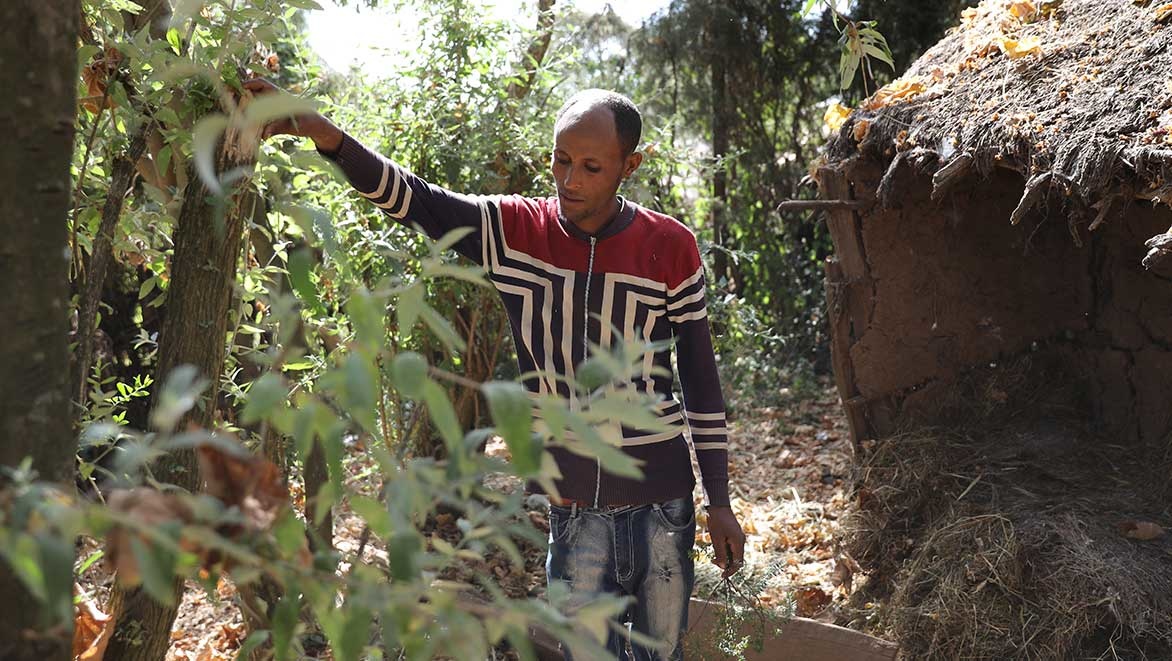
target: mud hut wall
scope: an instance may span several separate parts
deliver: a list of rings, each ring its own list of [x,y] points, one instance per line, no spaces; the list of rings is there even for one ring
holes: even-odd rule
[[[1141,264],[1145,239],[1166,229],[1172,221],[1172,210],[1137,202],[1121,217],[1096,232],[1089,247],[1092,257],[1092,306],[1089,312],[1088,331],[1079,338],[1090,373],[1090,404],[1093,416],[1107,432],[1123,440],[1139,439],[1152,444],[1166,443],[1172,431],[1172,281],[1144,269]]]
[[[836,324],[836,332],[848,331],[847,356],[835,366],[847,365],[853,383],[841,388],[844,401],[863,399],[869,424],[861,436],[882,436],[890,432],[908,409],[931,404],[937,390],[967,370],[1030,349],[1034,343],[1057,339],[1087,378],[1091,417],[1122,440],[1164,440],[1172,426],[1172,284],[1142,270],[1143,239],[1168,226],[1171,214],[1138,205],[1111,226],[1099,229],[1081,249],[1071,240],[1061,199],[1027,216],[1017,227],[1007,221],[1021,194],[1025,178],[1010,170],[996,169],[988,179],[973,177],[938,204],[930,199],[931,175],[909,168],[896,176],[892,206],[853,213],[866,273],[844,280],[842,312],[850,316],[849,323]],[[845,172],[853,198],[873,199],[884,169],[859,158]],[[840,221],[837,240],[850,240]]]

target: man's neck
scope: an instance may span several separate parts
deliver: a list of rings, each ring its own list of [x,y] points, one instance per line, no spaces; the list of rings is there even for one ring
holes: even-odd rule
[[[598,233],[617,217],[623,207],[622,203],[618,197],[614,196],[611,201],[608,212],[604,214],[600,214],[593,216],[574,222],[574,225],[584,232],[590,235],[594,235]]]

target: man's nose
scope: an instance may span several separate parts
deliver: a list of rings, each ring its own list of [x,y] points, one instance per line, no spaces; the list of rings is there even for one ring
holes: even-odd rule
[[[574,166],[566,166],[564,175],[562,179],[563,188],[568,189],[576,189],[579,185],[579,179],[574,176]]]

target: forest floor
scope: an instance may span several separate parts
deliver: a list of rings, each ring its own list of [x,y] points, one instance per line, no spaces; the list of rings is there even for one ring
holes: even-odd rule
[[[762,608],[829,621],[849,597],[849,561],[836,555],[839,524],[849,503],[850,439],[832,383],[823,379],[812,396],[784,398],[782,405],[745,412],[730,420],[730,475],[733,506],[747,536],[746,566],[743,572],[757,587],[743,594],[755,597]],[[224,579],[213,596],[194,583],[189,583],[172,634],[172,645],[166,661],[223,661],[232,659],[247,633],[243,618],[232,600],[236,589]],[[461,578],[460,572],[491,572],[508,595],[515,598],[540,597],[544,592],[544,550],[524,544],[525,568],[512,567],[504,555],[489,555],[481,565],[462,568],[448,578]],[[335,548],[350,560],[358,549],[363,523],[342,503],[335,512]],[[94,563],[79,580],[88,602],[103,603],[112,579],[100,563]],[[347,462],[350,486],[371,490],[372,461],[355,445]],[[696,598],[708,598],[718,582],[718,571],[706,559],[697,563]],[[450,515],[441,514],[428,521],[429,531],[453,541],[460,534]],[[488,478],[488,485],[504,490],[520,489],[519,481],[500,476]],[[372,542],[362,552],[367,561],[385,563],[385,552]],[[540,506],[528,513],[537,528],[548,530],[546,514]],[[700,510],[696,545],[703,551],[709,547]],[[504,454],[503,443],[489,445],[488,452]],[[83,559],[98,546],[92,541],[79,554]],[[350,566],[343,560],[341,572]]]

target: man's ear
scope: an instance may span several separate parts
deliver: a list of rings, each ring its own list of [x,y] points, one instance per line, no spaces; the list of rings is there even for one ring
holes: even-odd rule
[[[643,158],[643,154],[637,151],[627,155],[623,177],[625,178],[629,177],[635,172],[642,162]]]

